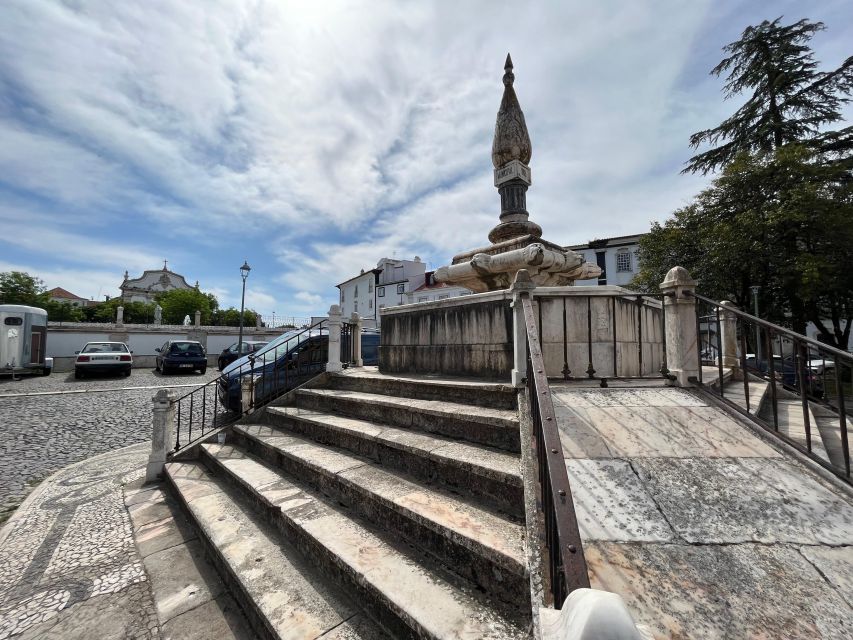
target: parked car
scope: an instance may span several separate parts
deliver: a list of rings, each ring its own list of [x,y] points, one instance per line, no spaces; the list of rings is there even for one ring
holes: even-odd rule
[[[781,382],[785,386],[799,392],[799,373],[795,355],[781,356],[773,354],[773,369],[776,380]],[[819,374],[815,367],[804,366],[804,380],[807,394],[819,398],[823,397],[824,392],[821,375],[823,368]],[[758,358],[753,354],[747,353],[746,358],[747,368],[752,369],[766,376],[769,372],[769,361],[765,358]],[[811,363],[819,362],[816,360]]]
[[[228,365],[242,355],[257,352],[269,343],[266,341],[243,341],[239,354],[236,342],[231,345],[222,351],[217,359],[218,369],[221,371]]]
[[[169,340],[161,347],[156,350],[157,354],[155,366],[156,370],[164,374],[179,370],[200,371],[203,375],[206,371],[207,365],[207,355],[201,342],[185,340]]]
[[[75,352],[77,356],[75,362],[75,378],[80,379],[86,374],[93,373],[105,373],[122,374],[130,377],[133,362],[132,353],[124,342],[89,342],[79,351]]]
[[[255,382],[255,402],[262,404],[285,392],[302,384],[324,370],[328,359],[328,333],[320,330],[293,330],[280,336],[255,353],[244,356],[233,362],[224,369],[219,384],[219,398],[229,410],[236,411],[240,406],[240,380],[247,375],[253,375]],[[368,366],[378,364],[378,351],[380,336],[378,330],[364,329],[361,336],[362,354],[363,363]]]

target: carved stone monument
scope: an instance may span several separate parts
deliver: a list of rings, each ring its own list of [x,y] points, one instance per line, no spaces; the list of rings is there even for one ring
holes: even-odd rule
[[[529,164],[532,148],[523,113],[513,87],[514,79],[512,60],[508,53],[503,77],[504,91],[497,117],[492,153],[494,169],[494,183],[501,197],[500,223],[487,235],[491,245],[462,253],[454,257],[451,265],[438,268],[435,273],[436,281],[465,287],[475,292],[482,292],[509,288],[519,269],[527,269],[535,286],[559,286],[572,285],[575,280],[596,277],[602,272],[598,266],[585,262],[582,256],[557,244],[542,239],[542,227],[530,220],[526,205],[526,192],[532,181]]]
[[[162,307],[157,303],[154,310],[154,325],[162,325]]]

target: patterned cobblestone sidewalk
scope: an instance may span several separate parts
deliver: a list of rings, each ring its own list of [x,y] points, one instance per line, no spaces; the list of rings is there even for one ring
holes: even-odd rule
[[[123,501],[122,485],[143,477],[149,444],[143,443],[95,457],[65,468],[41,484],[0,531],[0,638],[55,639],[98,638],[104,640],[160,638],[157,616],[149,584],[133,539],[131,522]]]

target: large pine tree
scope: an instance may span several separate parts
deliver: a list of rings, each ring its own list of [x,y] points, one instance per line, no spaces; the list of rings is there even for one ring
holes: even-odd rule
[[[849,158],[853,145],[853,127],[828,132],[824,127],[841,120],[841,108],[850,101],[850,94],[853,87],[853,56],[849,57],[837,70],[825,72],[818,70],[809,42],[814,35],[825,28],[822,22],[810,22],[804,19],[790,25],[780,25],[781,17],[745,29],[740,39],[723,48],[728,54],[710,73],[717,76],[729,72],[723,91],[727,99],[751,91],[751,95],[742,107],[717,127],[698,132],[691,136],[690,144],[695,149],[707,143],[713,147],[690,158],[683,172],[699,172],[706,174],[727,165],[741,152],[770,152],[790,143],[804,143],[828,158]]]

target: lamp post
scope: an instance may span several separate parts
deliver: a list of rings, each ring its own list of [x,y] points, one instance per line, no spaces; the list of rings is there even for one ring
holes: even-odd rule
[[[238,357],[242,355],[242,344],[244,320],[244,310],[245,294],[246,280],[249,275],[251,268],[244,259],[244,263],[240,268],[240,272],[242,279],[242,290],[239,329],[238,346]]]
[[[760,330],[760,326],[756,322],[755,328],[756,350],[755,356],[756,360],[756,367],[761,355]],[[750,287],[753,297],[754,316],[758,317],[759,312],[758,301],[758,297],[760,286],[755,285]]]

